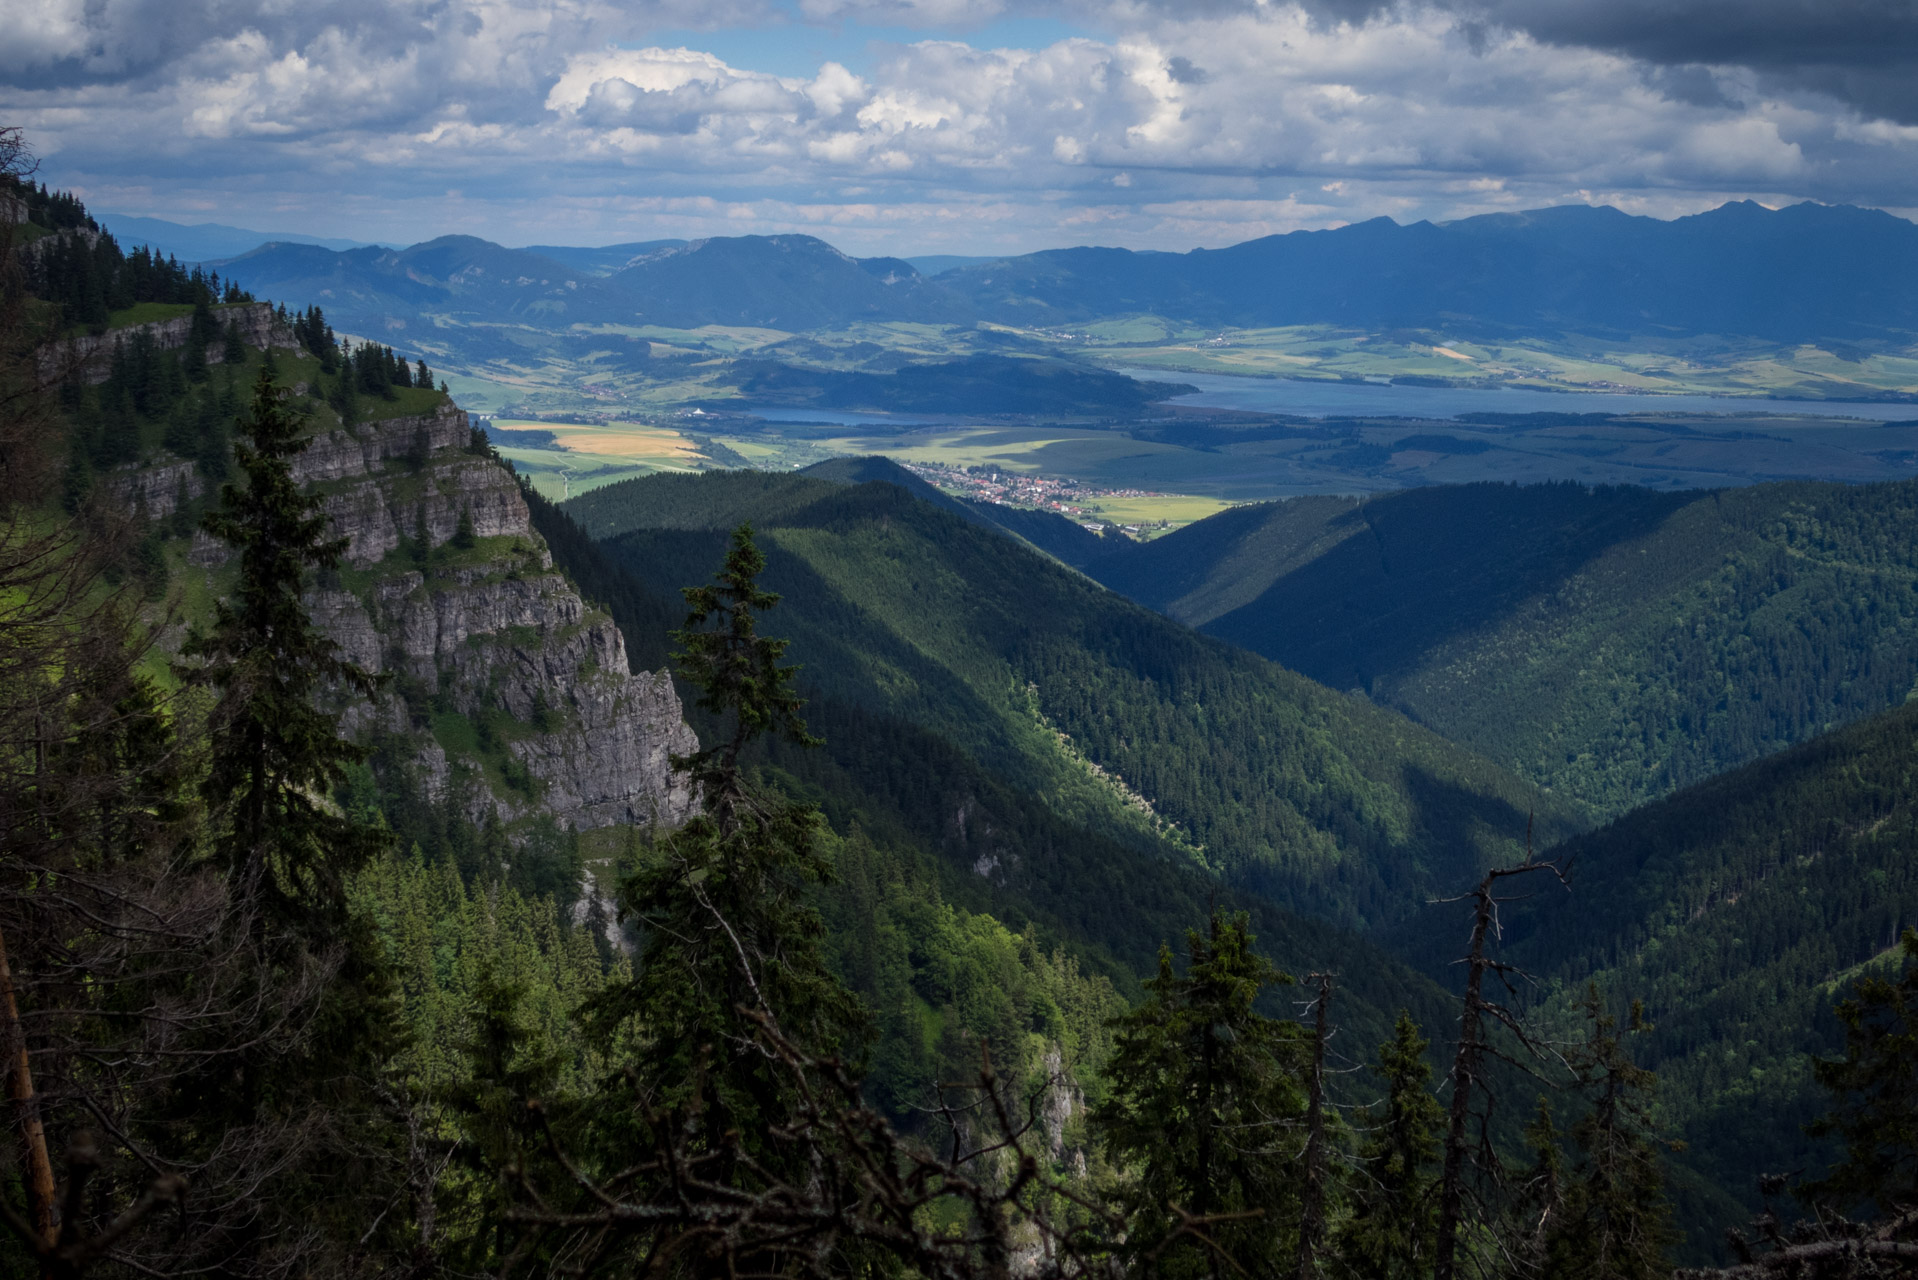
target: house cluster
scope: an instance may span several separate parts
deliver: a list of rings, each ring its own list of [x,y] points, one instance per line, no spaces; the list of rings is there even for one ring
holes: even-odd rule
[[[1100,518],[1096,505],[1103,500],[1162,496],[1153,490],[1096,487],[1069,477],[1010,472],[992,464],[964,467],[922,463],[907,463],[909,470],[944,492],[982,502],[1053,512],[1075,520],[1096,533],[1111,523]],[[1120,526],[1135,537],[1140,530],[1135,526]]]

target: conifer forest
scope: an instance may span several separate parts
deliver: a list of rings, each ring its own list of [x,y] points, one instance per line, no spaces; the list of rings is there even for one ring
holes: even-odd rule
[[[117,239],[79,197],[48,185],[21,130],[0,129],[0,165],[0,1277],[52,1278],[923,1277],[927,1280],[1876,1280],[1918,1273],[1918,480],[1777,481],[1721,490],[1487,483],[1240,504],[1149,541],[955,495],[880,457],[644,474],[556,500],[462,406],[419,326],[359,337],[316,302],[254,295],[240,264],[195,264]],[[1104,414],[1147,412],[1166,385],[1128,382]]]

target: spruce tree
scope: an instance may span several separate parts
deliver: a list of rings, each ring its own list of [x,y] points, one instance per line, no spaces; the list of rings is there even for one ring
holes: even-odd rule
[[[1344,1272],[1371,1280],[1417,1280],[1429,1273],[1435,1244],[1437,1201],[1435,1171],[1444,1112],[1431,1090],[1431,1072],[1426,1057],[1428,1043],[1407,1011],[1400,1010],[1392,1038],[1381,1045],[1373,1071],[1385,1087],[1385,1097],[1364,1112],[1358,1126],[1369,1134],[1358,1152],[1359,1173],[1350,1195],[1353,1210],[1343,1225],[1338,1242]]]
[[[239,580],[231,600],[218,603],[212,628],[189,643],[187,654],[201,662],[187,673],[219,697],[211,718],[212,750],[204,791],[210,809],[228,815],[215,840],[217,855],[243,888],[288,927],[325,928],[336,920],[343,901],[343,876],[381,846],[379,834],[337,813],[325,799],[365,753],[340,737],[340,718],[318,706],[321,697],[340,692],[372,697],[377,679],[341,656],[338,647],[316,628],[300,597],[310,572],[338,568],[347,542],[329,536],[319,500],[299,492],[290,462],[309,442],[264,368],[254,387],[252,412],[234,445],[234,457],[247,483],[222,487],[220,509],[207,513],[202,527],[239,551]]]
[[[342,348],[339,358],[339,371],[336,382],[327,400],[340,417],[341,426],[350,427],[359,422],[358,390],[358,375],[355,369],[355,360],[350,348]]]
[[[470,550],[477,544],[477,538],[470,505],[462,504],[454,534],[449,543],[457,550]]]
[[[1812,1126],[1813,1135],[1835,1137],[1844,1145],[1844,1159],[1824,1178],[1807,1185],[1800,1194],[1811,1201],[1827,1201],[1844,1210],[1866,1205],[1888,1219],[1918,1212],[1918,930],[1907,928],[1900,939],[1904,971],[1896,981],[1876,974],[1861,978],[1850,995],[1835,1007],[1846,1038],[1843,1058],[1814,1061],[1815,1077],[1836,1096],[1832,1111]]]
[[[1580,1005],[1587,1020],[1587,1041],[1571,1059],[1590,1097],[1590,1108],[1570,1130],[1578,1159],[1563,1175],[1561,1213],[1545,1233],[1543,1271],[1557,1280],[1661,1280],[1673,1270],[1668,1255],[1678,1240],[1664,1186],[1656,1124],[1651,1108],[1655,1075],[1632,1060],[1627,1038],[1651,1031],[1640,1004],[1634,1001],[1623,1031],[1592,984]]]
[[[238,579],[208,628],[187,643],[181,675],[212,694],[201,795],[208,820],[200,860],[223,876],[225,907],[210,949],[221,961],[218,988],[230,1011],[224,1020],[187,1028],[177,1049],[187,1064],[141,1117],[141,1132],[154,1148],[175,1153],[211,1191],[190,1208],[205,1224],[184,1235],[183,1248],[216,1254],[221,1275],[282,1274],[296,1263],[311,1274],[341,1274],[348,1256],[389,1246],[404,1224],[378,1213],[394,1194],[396,1129],[378,1077],[400,1044],[390,971],[370,924],[347,910],[346,877],[389,843],[383,829],[338,810],[332,796],[365,753],[343,739],[341,718],[327,703],[374,695],[378,680],[342,657],[308,615],[301,596],[314,572],[338,567],[346,543],[330,537],[320,501],[299,491],[290,463],[309,443],[265,367],[232,451],[243,482],[227,484],[201,527],[237,550]]]
[[[1302,1035],[1295,1024],[1266,1017],[1253,1008],[1263,989],[1291,981],[1255,952],[1246,916],[1213,912],[1206,934],[1188,932],[1188,971],[1176,974],[1171,949],[1161,947],[1158,975],[1146,982],[1147,1001],[1114,1021],[1115,1049],[1107,1070],[1110,1094],[1091,1119],[1108,1158],[1136,1175],[1125,1196],[1131,1221],[1127,1248],[1141,1262],[1157,1250],[1157,1269],[1167,1276],[1215,1275],[1236,1270],[1255,1276],[1289,1272],[1298,1197],[1296,1173],[1302,1144],[1293,1131],[1305,1114]],[[1184,1214],[1203,1220],[1197,1234],[1180,1234]]]
[[[663,836],[626,877],[618,894],[622,914],[645,938],[635,979],[598,1002],[593,1021],[603,1044],[630,1036],[632,1077],[641,1111],[683,1108],[710,1151],[762,1153],[766,1131],[792,1112],[792,1078],[765,1054],[757,1037],[758,1019],[772,1019],[789,1042],[808,1054],[862,1056],[868,1023],[858,1003],[829,969],[822,947],[823,924],[806,897],[809,887],[830,879],[817,809],[768,792],[753,782],[741,754],[756,737],[771,734],[798,745],[813,745],[799,714],[803,702],[791,687],[797,668],[780,664],[787,642],[758,635],[756,620],[779,600],[756,584],[765,563],[747,524],[739,527],[713,584],[683,589],[690,610],[684,628],[676,632],[678,674],[698,691],[697,705],[717,720],[719,744],[672,760],[692,783],[700,810],[678,830]]]

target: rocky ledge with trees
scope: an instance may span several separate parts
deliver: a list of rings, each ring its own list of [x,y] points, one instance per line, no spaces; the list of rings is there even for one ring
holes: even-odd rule
[[[577,678],[564,705],[516,603],[565,589],[526,525],[484,527],[471,505],[428,519],[439,472],[501,471],[475,438],[372,451],[381,503],[414,513],[413,531],[369,562],[418,575],[361,580],[333,481],[300,470],[413,392],[438,395],[385,348],[337,351],[317,312],[300,318],[302,351],[232,353],[253,379],[233,426],[203,427],[196,408],[231,392],[183,353],[129,352],[103,382],[45,378],[40,353],[70,317],[0,243],[0,864],[0,1019],[12,1132],[0,1168],[0,1269],[43,1276],[688,1275],[1634,1277],[1672,1274],[1654,1080],[1632,1060],[1643,1011],[1588,994],[1579,1035],[1554,1041],[1527,1019],[1523,977],[1498,958],[1499,920],[1515,882],[1568,879],[1549,854],[1490,872],[1457,906],[1471,930],[1457,1027],[1435,1081],[1426,1031],[1404,1015],[1365,1071],[1338,1078],[1336,973],[1306,974],[1297,1019],[1270,1012],[1294,979],[1262,960],[1246,918],[1217,909],[1159,962],[1135,1008],[1060,965],[1051,989],[1096,1012],[1098,1054],[1030,1057],[1017,1039],[959,1038],[974,1067],[928,1086],[907,1119],[868,1095],[881,1018],[847,984],[817,903],[859,837],[755,765],[755,742],[811,743],[753,536],[741,526],[713,583],[688,588],[676,664],[707,729],[703,747],[674,715],[662,738],[665,808],[622,814],[612,922],[577,888],[579,827],[543,828],[507,803],[452,801],[421,776],[417,734],[470,732],[475,788],[530,798],[550,787],[511,725],[560,734],[596,671],[625,679],[616,633],[565,661]],[[1901,965],[1863,976],[1838,1003],[1845,1053],[1818,1064],[1842,1158],[1819,1178],[1766,1181],[1781,1205],[1736,1239],[1730,1276],[1875,1277],[1918,1273],[1918,934],[1905,932]],[[109,482],[175,437],[217,495],[130,517]],[[489,631],[446,626],[446,611],[408,612],[433,576],[493,591]],[[38,190],[9,206],[69,221],[85,213]],[[348,626],[352,600],[383,582],[412,584]],[[451,646],[373,643],[438,625]],[[18,134],[0,133],[12,174],[24,174]],[[195,522],[203,577],[182,575]],[[279,364],[312,360],[304,390]]]

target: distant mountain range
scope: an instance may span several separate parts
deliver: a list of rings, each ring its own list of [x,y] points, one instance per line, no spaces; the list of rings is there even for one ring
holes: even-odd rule
[[[367,242],[346,239],[315,237],[289,232],[262,232],[216,223],[182,224],[156,218],[113,214],[95,214],[97,220],[128,250],[143,245],[161,254],[175,257],[184,262],[210,262],[235,257],[272,242],[315,245],[335,251],[366,247]]]
[[[692,242],[656,242],[593,250],[552,247],[514,250],[472,237],[448,236],[400,250],[366,248],[335,252],[308,245],[270,244],[218,265],[222,271],[262,296],[319,304],[342,330],[384,332],[443,315],[463,324],[512,322],[559,329],[582,323],[695,327],[713,324],[794,331],[834,327],[860,320],[954,323],[973,319],[971,305],[897,258],[854,259],[809,236],[753,236]]]
[[[787,235],[644,242],[592,249],[545,246],[515,250],[470,237],[445,237],[400,250],[272,243],[220,263],[221,269],[263,296],[321,304],[343,329],[379,333],[443,317],[461,323],[515,323],[555,329],[591,324],[829,329],[863,321],[1060,326],[1102,317],[1148,313],[1209,325],[1249,327],[1324,323],[1372,331],[1440,327],[1460,331],[1669,337],[1736,335],[1781,342],[1894,338],[1918,330],[1918,225],[1879,211],[1806,203],[1775,211],[1745,201],[1670,222],[1582,205],[1403,226],[1382,218],[1338,229],[1270,236],[1225,249],[1181,254],[1075,247],[992,261],[922,260],[935,277],[896,257],[856,259],[811,236]]]
[[[1805,203],[1774,211],[1745,201],[1670,222],[1580,205],[1401,226],[1384,217],[1338,229],[1271,236],[1216,251],[1169,254],[1086,248],[1048,251],[946,273],[939,282],[988,317],[1011,323],[1052,325],[1139,312],[1245,327],[1331,323],[1363,330],[1445,327],[1489,333],[1578,333],[1614,336],[1743,335],[1784,342],[1824,338],[1869,338],[1918,329],[1918,225],[1880,211]]]

